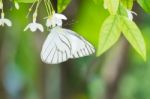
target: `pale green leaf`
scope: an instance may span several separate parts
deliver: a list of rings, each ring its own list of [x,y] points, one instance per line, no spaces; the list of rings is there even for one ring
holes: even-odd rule
[[[124,35],[126,38],[138,53],[142,56],[145,61],[146,59],[146,49],[144,39],[141,32],[137,26],[134,22],[130,20],[126,17],[121,16],[120,18],[121,18],[123,26],[122,27],[122,31]]]
[[[14,0],[21,3],[32,3],[38,1],[36,0]]]
[[[147,12],[150,13],[150,0],[137,0],[137,1],[142,8]]]
[[[119,0],[104,0],[104,6],[107,10],[108,8],[108,11],[111,13],[109,14],[115,15],[117,12],[119,5]]]
[[[58,10],[59,14],[60,13],[64,10],[65,10],[67,6],[68,6],[71,1],[72,0],[58,0],[58,6],[57,4]]]
[[[126,8],[123,6],[124,5],[120,3],[119,6],[118,10],[118,14],[122,16],[128,16]]]
[[[134,0],[121,0],[122,3],[124,7],[125,7],[130,10],[132,9]]]
[[[119,38],[121,33],[121,27],[120,29],[121,23],[120,24],[120,19],[117,15],[115,16],[109,16],[104,22],[101,28],[99,40],[98,51],[97,50],[97,55],[101,55],[102,54],[115,44]]]

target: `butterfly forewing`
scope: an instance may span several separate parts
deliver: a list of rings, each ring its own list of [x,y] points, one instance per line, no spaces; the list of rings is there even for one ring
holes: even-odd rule
[[[55,64],[60,63],[67,60],[70,57],[71,53],[71,48],[70,48],[71,46],[69,41],[61,34],[61,30],[59,29],[53,28],[48,36],[45,41],[42,48],[41,54],[41,58],[43,62],[50,64]]]

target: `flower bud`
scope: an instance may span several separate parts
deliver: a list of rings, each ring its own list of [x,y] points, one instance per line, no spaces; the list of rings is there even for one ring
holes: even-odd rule
[[[3,4],[1,0],[0,3],[0,9],[3,9]]]
[[[20,7],[19,6],[18,2],[15,1],[14,3],[15,5],[15,7],[18,11]]]

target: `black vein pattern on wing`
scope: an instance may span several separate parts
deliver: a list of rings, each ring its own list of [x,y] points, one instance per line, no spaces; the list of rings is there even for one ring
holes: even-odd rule
[[[55,47],[53,47],[50,51],[45,59],[46,62],[48,58],[51,53]]]
[[[59,38],[61,41],[63,43],[67,46],[70,52],[71,55],[71,44],[70,46],[62,39],[61,39],[60,35]],[[69,43],[70,45],[70,41],[67,39]]]
[[[94,47],[90,43],[81,36],[75,33],[74,31],[68,30],[67,29],[64,29],[69,34],[76,36],[77,38],[79,38],[80,40],[83,41],[84,44],[85,45],[85,48],[79,50],[83,50],[86,53],[86,51],[85,50],[87,50],[88,52],[87,55],[94,53],[95,51]],[[82,56],[87,56],[83,54]],[[77,53],[79,55],[79,53]],[[73,55],[73,57],[75,56]],[[86,49],[85,49],[86,48]]]
[[[52,64],[53,62],[53,61],[55,54],[57,51],[57,46],[56,49],[52,57],[51,62]]]
[[[58,48],[56,44],[53,45],[55,46],[51,49],[46,58],[45,61],[50,61],[52,63],[54,62],[59,63],[65,61],[69,58],[70,58],[72,49],[72,47],[71,43],[69,39],[66,35],[62,33],[60,37],[59,33],[58,32],[58,35],[57,35],[62,43],[66,45],[66,46],[69,50],[70,56],[67,55],[67,51],[66,50],[64,51],[60,51],[62,50]],[[72,55],[73,58],[81,57],[84,56],[94,53],[95,51],[94,47],[87,41],[81,36],[77,34],[73,31],[65,29],[63,29],[65,34],[66,32],[71,35],[75,36],[79,39],[84,43],[85,47],[82,48]],[[47,46],[45,50],[44,49],[44,54],[46,53],[51,43],[51,41],[49,41]],[[51,59],[52,60],[48,60],[50,55],[51,56],[53,57],[49,59]],[[56,56],[57,60],[54,60],[54,59]],[[55,51],[52,50],[55,48]],[[58,55],[55,56],[55,53],[56,54]],[[66,40],[64,40],[65,37]],[[67,40],[68,42],[65,41]],[[64,38],[62,38],[63,36]],[[53,55],[51,55],[52,53]]]
[[[71,49],[71,43],[67,36],[63,34],[60,34],[64,36],[62,37],[65,37],[69,43]]]
[[[52,42],[53,41],[49,41],[49,42],[46,48],[43,52],[44,55],[45,53],[49,47]],[[48,38],[47,36],[45,43],[48,39],[50,34],[49,33]],[[53,37],[52,40],[54,39]]]

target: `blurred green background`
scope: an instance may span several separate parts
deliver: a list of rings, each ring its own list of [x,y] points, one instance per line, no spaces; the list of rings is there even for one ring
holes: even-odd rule
[[[24,27],[33,20],[25,17],[28,12],[29,4],[20,4],[20,9],[18,10],[14,9],[11,5],[5,2],[5,13],[8,18],[12,20],[13,26],[9,28],[10,27],[0,27],[0,99],[150,99],[150,44],[150,16],[144,12],[136,3],[134,6],[134,11],[139,15],[134,17],[135,21],[140,28],[144,36],[147,46],[147,60],[145,63],[138,54],[133,49],[123,37],[119,41],[117,44],[106,53],[100,57],[93,55],[77,59],[69,60],[61,64],[55,65],[48,65],[41,62],[40,55],[41,48],[46,36],[48,35],[48,31],[43,32],[45,33],[37,32],[33,33],[28,31],[26,32],[23,31]],[[72,0],[72,1],[65,11],[63,13],[69,18],[64,24],[64,28],[69,28],[75,31],[80,34],[87,39],[97,48],[98,42],[98,38],[101,25],[106,17],[110,14],[103,8],[103,4],[102,0],[98,0],[98,3],[94,3],[93,0]],[[45,7],[39,9],[38,22],[45,24],[45,20],[42,18],[46,15]]]

